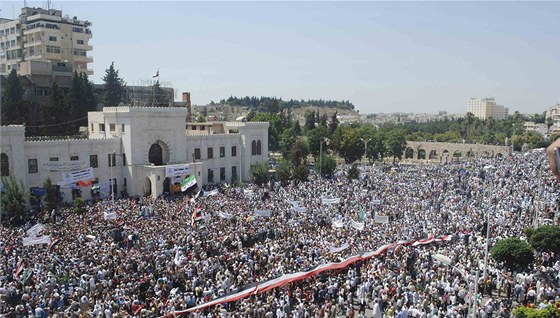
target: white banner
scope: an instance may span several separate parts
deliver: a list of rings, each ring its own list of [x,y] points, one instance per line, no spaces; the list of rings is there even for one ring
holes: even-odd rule
[[[286,202],[294,207],[298,207],[302,205],[304,203],[301,201],[295,201],[287,200]]]
[[[89,167],[91,168],[86,168],[84,169],[66,172],[62,172],[63,182],[67,184],[71,183],[75,183],[81,180],[89,180],[94,179],[93,168]]]
[[[216,195],[220,192],[219,191],[218,189],[215,189],[207,192],[203,190],[203,196],[208,197],[206,196],[211,196]]]
[[[295,211],[301,213],[306,212],[306,207],[292,206],[290,209],[290,210]]]
[[[190,169],[188,163],[183,165],[166,166],[165,171],[165,176],[168,177],[186,176],[186,175],[190,174]]]
[[[231,219],[233,216],[233,214],[225,212],[219,211],[218,214],[219,217],[227,219]]]
[[[32,227],[26,232],[28,237],[33,238],[33,237],[37,237],[44,228],[44,226],[40,223],[38,223]]]
[[[252,195],[253,194],[253,190],[251,190],[245,189],[244,192],[245,195]]]
[[[49,244],[51,243],[51,239],[50,235],[44,235],[46,236],[36,237],[25,237],[22,239],[24,247],[25,246],[27,246],[41,244]]]
[[[71,170],[82,169],[88,167],[89,163],[86,161],[69,161],[65,162],[53,161],[50,161],[42,163],[42,168],[46,170],[55,171],[66,171]]]
[[[105,210],[104,213],[104,219],[107,220],[113,220],[117,218],[117,213],[113,211],[107,210]]]
[[[342,228],[344,225],[344,223],[342,219],[337,219],[339,220],[333,220],[332,225],[333,228]]]
[[[342,251],[348,248],[350,246],[346,243],[344,243],[344,244],[338,247],[332,246],[329,248],[329,252],[332,253],[337,253]]]
[[[357,222],[351,219],[349,225],[353,228],[360,231],[364,229],[365,227],[365,222]]]
[[[254,216],[257,217],[270,217],[272,215],[272,211],[270,210],[259,210],[255,209],[254,212]]]
[[[322,198],[322,204],[328,204],[326,205],[334,204],[338,204],[340,202],[340,198]]]
[[[375,214],[374,221],[376,223],[387,223],[389,222],[389,218],[388,216],[376,215]]]
[[[372,199],[372,203],[375,205],[380,205],[381,203],[382,202],[378,199],[374,199],[373,201]]]

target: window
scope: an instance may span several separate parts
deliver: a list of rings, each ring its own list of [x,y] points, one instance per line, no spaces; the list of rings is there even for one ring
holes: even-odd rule
[[[90,167],[95,168],[99,167],[98,166],[98,156],[96,155],[90,155]]]
[[[221,158],[225,157],[225,147],[220,147],[220,156]]]
[[[84,40],[78,39],[77,40],[77,44],[80,45],[84,45]]]
[[[116,128],[116,125],[114,123],[110,123],[110,132],[115,132]]]
[[[55,36],[49,36],[49,41],[56,42],[57,41],[57,37]]]
[[[194,159],[201,159],[201,152],[200,148],[195,148],[194,151]]]
[[[207,157],[208,159],[212,159],[213,157],[213,148],[209,147],[208,149],[207,147]]]
[[[191,130],[197,130],[196,126],[194,124],[192,127],[191,125]]]
[[[225,167],[221,167],[220,170],[220,181],[225,181],[226,177]]]
[[[236,157],[237,153],[237,149],[236,146],[232,146],[231,149],[231,155],[232,157]]]
[[[104,132],[105,130],[105,124],[99,124],[99,128],[100,132]]]
[[[261,155],[261,142],[259,139],[257,142],[257,153],[255,154],[260,155]]]
[[[51,157],[50,156],[49,161],[54,162],[59,161],[59,158],[57,157]]]
[[[256,155],[256,141],[254,140],[253,139],[251,149],[251,153],[252,155]]]
[[[112,153],[110,154],[108,154],[108,165],[109,167],[116,166],[116,154]]]
[[[82,49],[74,49],[74,55],[77,56],[86,56],[87,54],[86,55],[86,50]]]
[[[9,176],[9,160],[8,156],[4,153],[1,153],[0,158],[1,156],[1,166],[0,168],[2,177]]]
[[[201,126],[200,130],[205,130],[205,126]]]
[[[232,182],[236,181],[237,179],[237,166],[232,166]]]
[[[61,47],[53,46],[47,46],[46,51],[47,49],[47,53],[61,53],[60,48]]]
[[[72,28],[73,32],[82,33],[84,33],[84,29],[80,27],[74,27]],[[79,42],[78,44],[80,44]]]
[[[94,125],[95,124],[91,123],[91,132],[94,132]]]
[[[38,166],[37,159],[28,159],[28,172],[31,173],[37,173],[38,171]]]
[[[127,165],[126,155],[124,152],[122,155],[122,165],[125,166]]]
[[[79,161],[79,156],[70,156],[70,160],[73,161]]]
[[[214,178],[213,171],[212,169],[208,169],[208,183],[212,183],[214,182]]]
[[[125,124],[122,124],[121,126],[121,130],[124,134],[125,130]]]

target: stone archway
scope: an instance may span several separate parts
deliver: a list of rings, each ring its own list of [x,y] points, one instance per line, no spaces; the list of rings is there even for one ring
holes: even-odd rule
[[[165,142],[158,140],[150,146],[148,153],[148,162],[156,166],[165,165],[169,162],[170,154],[169,148]]]
[[[426,151],[423,149],[419,149],[418,152],[417,159],[421,160],[425,160],[426,158]]]
[[[411,148],[406,148],[405,153],[405,159],[413,159],[414,157],[414,150]]]
[[[163,182],[163,193],[171,193],[171,181],[170,177],[166,177]]]
[[[487,158],[491,156],[489,151],[483,151],[481,155],[483,157]]]
[[[437,151],[435,150],[431,150],[429,154],[429,159],[437,159],[438,155],[437,156]]]
[[[149,177],[146,177],[144,187],[144,196],[148,196],[151,195],[152,189],[151,185],[151,181]]]

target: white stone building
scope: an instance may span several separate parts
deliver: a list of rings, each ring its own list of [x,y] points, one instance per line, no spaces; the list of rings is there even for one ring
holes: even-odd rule
[[[1,126],[1,143],[2,175],[11,175],[22,180],[26,189],[34,193],[42,186],[47,177],[60,186],[64,201],[70,201],[78,194],[86,200],[97,194],[96,190],[106,188],[108,193],[100,193],[101,197],[109,197],[110,180],[113,178],[115,198],[124,194],[141,196],[149,194],[156,196],[177,188],[176,184],[192,173],[196,176],[198,185],[250,179],[249,168],[252,163],[268,161],[268,122],[218,122],[196,123],[186,122],[188,108],[131,107],[106,107],[101,111],[88,113],[88,137],[78,139],[25,138],[25,126]],[[92,185],[80,186],[76,183],[68,184],[63,183],[63,173],[92,167],[94,180]],[[188,174],[169,176],[169,168],[188,168]]]
[[[467,112],[471,113],[476,117],[482,119],[487,119],[491,117],[497,120],[507,119],[508,114],[508,108],[501,105],[497,105],[494,98],[488,98],[482,99],[470,98],[468,102]]]

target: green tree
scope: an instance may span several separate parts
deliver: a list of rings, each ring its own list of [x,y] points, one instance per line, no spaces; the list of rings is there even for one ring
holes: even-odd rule
[[[4,192],[0,194],[0,220],[5,223],[22,224],[25,216],[26,204],[28,200],[28,194],[25,190],[24,185],[22,180],[17,180],[12,176],[7,177],[2,177],[2,183],[4,187]]]
[[[68,124],[68,126],[72,132],[77,132],[80,126],[87,126],[87,112],[96,110],[96,100],[93,89],[93,85],[89,80],[85,72],[78,73],[75,71],[72,79],[71,86],[65,100],[66,104],[66,108],[70,116],[69,118],[72,122]]]
[[[306,161],[307,157],[309,153],[309,147],[307,143],[304,139],[300,137],[296,141],[293,145],[291,149],[290,157],[292,162],[294,166],[296,166],[303,162],[304,163],[308,162]]]
[[[518,318],[551,318],[560,316],[560,309],[554,307],[554,306],[549,305],[544,308],[540,309],[541,308],[533,308],[522,306],[515,308],[512,312],[513,317]]]
[[[317,164],[316,170],[317,168],[320,172],[321,176],[326,178],[330,178],[333,176],[336,169],[336,161],[334,157],[329,155],[323,155],[322,157]]]
[[[269,122],[269,126],[268,130],[269,136],[269,150],[274,151],[279,150],[280,146],[280,138],[282,133],[285,129],[290,127],[284,127],[282,119],[278,113],[258,113],[250,120],[253,122]]]
[[[553,252],[557,253],[560,249],[560,227],[548,225],[543,226],[538,228],[532,231],[525,232],[528,234],[528,240],[530,244],[535,250],[543,252],[545,251],[549,252]]]
[[[22,84],[21,86],[20,78],[17,74],[16,69],[13,67],[7,78],[3,87],[1,111],[1,125],[20,124],[25,122],[27,114],[27,103],[23,101],[24,90]]]
[[[337,117],[337,112],[335,112],[331,117],[331,119],[329,123],[329,128],[331,136],[334,132],[335,132],[338,127],[339,123],[339,121]]]
[[[286,185],[289,181],[291,178],[291,163],[290,161],[285,159],[281,159],[276,169],[276,175],[279,181],[280,181],[282,185]]]
[[[126,84],[123,79],[119,77],[119,71],[115,69],[113,61],[109,68],[105,70],[105,75],[102,79],[105,84],[105,91],[104,102],[105,106],[118,106],[122,99],[122,92]]]
[[[45,203],[45,207],[48,212],[51,212],[52,210],[57,208],[61,200],[60,192],[59,191],[56,186],[52,183],[52,181],[49,176],[44,182],[42,187],[46,189],[46,193],[43,199]]]
[[[331,148],[336,150],[340,157],[344,159],[347,164],[352,163],[361,158],[363,154],[363,144],[360,138],[360,134],[358,129],[356,128],[344,125],[345,126],[339,126],[335,132],[332,136],[331,140],[333,145]]]
[[[406,147],[406,141],[404,137],[404,132],[400,130],[395,129],[388,133],[384,141],[385,146],[388,154],[389,155],[393,156],[393,162],[395,162],[396,158],[401,159],[403,154]]]
[[[315,112],[313,111],[307,110],[305,113],[305,119],[304,130],[307,132],[315,128],[316,121]]]
[[[356,163],[355,163],[353,164],[352,164],[350,168],[349,168],[347,172],[347,176],[348,180],[358,179],[359,175],[359,171]]]
[[[248,114],[246,118],[246,121],[251,122],[249,121],[253,121],[253,119],[254,119],[256,115],[256,111],[253,109],[251,109]]]
[[[524,269],[528,268],[530,264],[534,261],[534,253],[532,247],[526,242],[514,237],[513,237],[498,241],[492,248],[491,253],[492,257],[499,262],[503,262],[510,270]]]
[[[72,133],[72,127],[71,123],[68,123],[71,119],[67,106],[64,100],[64,96],[62,91],[58,86],[56,82],[53,82],[51,90],[52,91],[48,102],[41,111],[41,133],[44,135],[67,135]]]
[[[294,130],[292,128],[288,129],[287,129],[281,134],[280,139],[280,150],[282,154],[285,159],[289,158],[290,155],[292,150],[292,147],[296,141],[298,136],[294,134]]]
[[[196,122],[201,123],[206,122],[206,118],[203,114],[199,114],[197,118]]]
[[[552,117],[548,117],[547,116],[546,121],[547,130],[550,130],[550,128],[554,123],[554,122]]]
[[[86,212],[86,204],[83,198],[79,197],[74,200],[73,211],[78,214],[82,214]]]
[[[252,182],[260,186],[267,182],[269,177],[268,172],[268,167],[269,166],[264,163],[260,163],[258,162],[252,165],[251,164],[249,171],[252,177]]]
[[[308,180],[309,174],[309,170],[305,162],[303,162],[299,164],[294,166],[293,171],[293,175],[294,179],[304,182]]]
[[[321,147],[321,143],[325,138],[329,136],[329,131],[327,127],[320,126],[308,132],[307,137],[308,135],[309,150],[315,159],[319,158]],[[326,152],[328,145],[325,143],[322,144],[323,155]]]
[[[295,120],[292,125],[293,133],[297,136],[301,136],[302,132],[302,129],[300,124],[299,121]],[[287,127],[286,125],[285,127]]]

